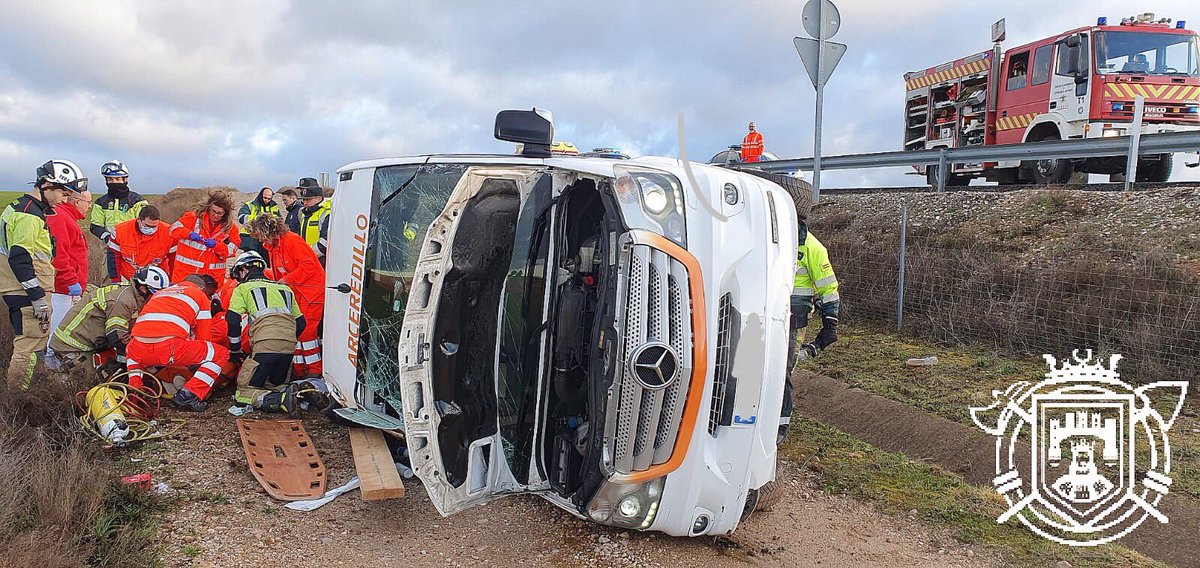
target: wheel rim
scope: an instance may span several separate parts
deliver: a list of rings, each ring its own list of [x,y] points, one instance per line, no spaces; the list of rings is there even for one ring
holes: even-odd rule
[[[1041,160],[1036,163],[1036,169],[1039,174],[1044,177],[1049,177],[1054,173],[1057,168],[1058,163],[1058,159],[1051,159],[1049,160]]]

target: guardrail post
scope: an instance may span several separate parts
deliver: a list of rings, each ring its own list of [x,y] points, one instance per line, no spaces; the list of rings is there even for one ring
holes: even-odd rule
[[[907,215],[907,207],[902,205],[900,228],[900,244],[899,259],[898,292],[897,323],[897,330],[900,330],[902,326],[903,314],[905,283],[906,261],[906,237]]]
[[[1131,128],[1131,132],[1128,152],[1126,172],[1124,186],[1124,190],[1128,191],[1132,189],[1132,185],[1136,180],[1142,126],[1145,100],[1143,96],[1139,95],[1135,97],[1133,122]]]
[[[944,147],[939,150],[939,160],[937,182],[937,192],[944,192],[948,174],[947,169],[947,164],[946,155],[947,149]]]

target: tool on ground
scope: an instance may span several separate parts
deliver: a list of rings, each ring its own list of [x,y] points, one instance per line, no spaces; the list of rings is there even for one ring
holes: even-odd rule
[[[180,431],[185,424],[184,420],[172,419],[160,423],[157,418],[161,393],[150,387],[157,382],[148,382],[145,387],[140,389],[121,382],[110,381],[96,385],[87,391],[77,393],[77,407],[80,412],[80,423],[87,430],[114,447],[122,448],[132,443],[167,437]],[[126,373],[121,373],[113,378],[119,378]]]
[[[271,420],[237,419],[237,427],[252,474],[272,497],[286,501],[297,501],[318,498],[325,494],[326,482],[326,469],[301,421],[297,420]]]

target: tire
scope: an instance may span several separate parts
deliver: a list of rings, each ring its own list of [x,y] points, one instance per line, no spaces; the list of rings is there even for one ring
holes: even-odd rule
[[[751,489],[747,496],[747,499],[740,520],[744,522],[755,512],[768,511],[776,504],[781,501],[785,494],[785,486],[776,480],[767,483],[757,489]]]
[[[812,206],[812,197],[813,189],[810,183],[802,179],[796,178],[786,174],[753,170],[740,170],[742,171],[776,183],[785,189],[792,198],[797,212],[798,218],[805,219],[809,216]]]
[[[1168,181],[1171,175],[1173,166],[1173,158],[1172,154],[1161,154],[1158,160],[1147,163],[1145,168],[1140,163],[1136,176],[1136,182],[1141,183],[1164,183]]]
[[[945,184],[946,187],[960,187],[969,185],[973,176],[950,173],[947,178]],[[928,185],[935,191],[937,188],[937,178],[938,166],[928,166],[926,176]]]
[[[1022,164],[1028,167],[1033,182],[1042,185],[1055,185],[1068,183],[1074,172],[1074,166],[1069,160],[1059,159],[1052,160],[1027,161]],[[1057,133],[1047,133],[1030,142],[1035,142],[1061,139]]]

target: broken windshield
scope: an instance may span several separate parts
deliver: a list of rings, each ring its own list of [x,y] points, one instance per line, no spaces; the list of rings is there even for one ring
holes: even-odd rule
[[[1147,75],[1200,76],[1200,53],[1196,36],[1171,33],[1152,33],[1140,32],[1102,32],[1096,34],[1096,53],[1097,69],[1100,74],[1134,74]]]
[[[454,188],[469,166],[461,164],[446,165],[412,165],[385,167],[376,170],[373,185],[372,208],[374,212],[369,230],[361,320],[358,366],[359,383],[374,393],[376,402],[385,401],[395,415],[401,416],[398,346],[402,324],[416,262],[428,227],[444,208]]]

